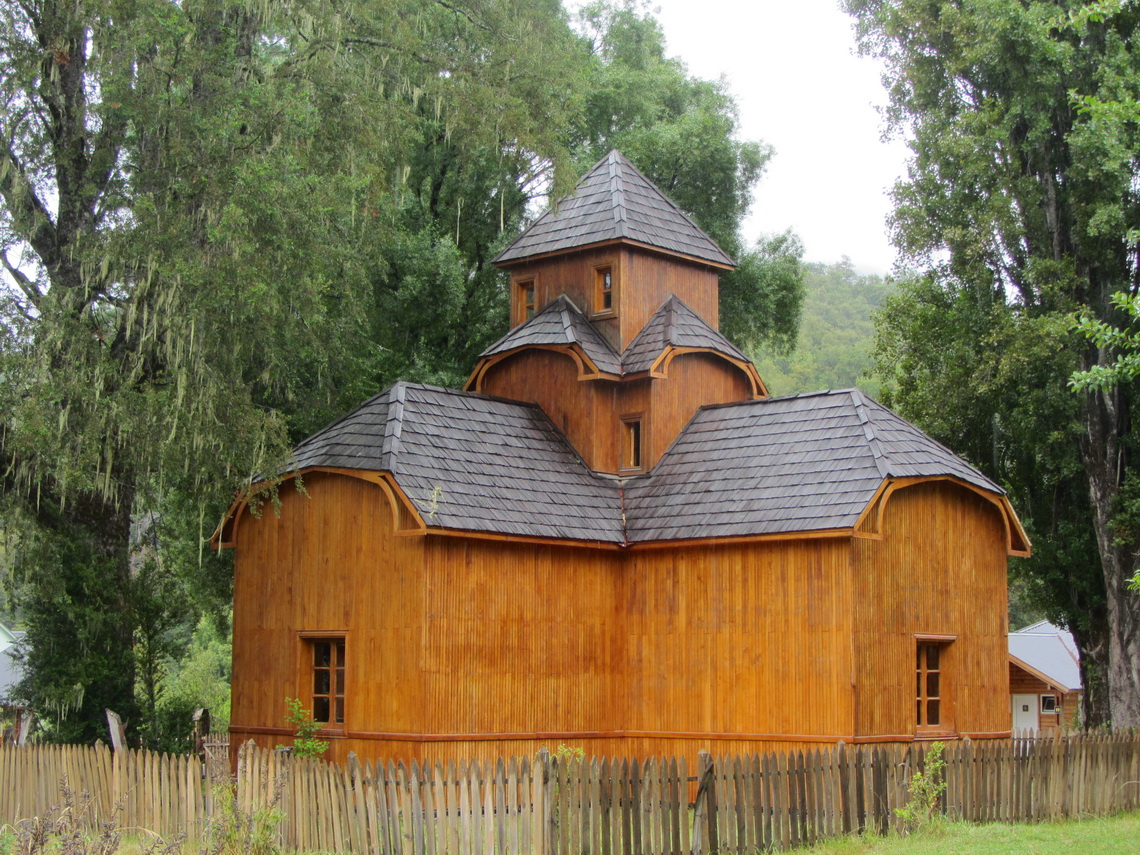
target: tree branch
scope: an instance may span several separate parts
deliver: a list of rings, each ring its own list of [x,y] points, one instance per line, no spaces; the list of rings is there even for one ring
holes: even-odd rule
[[[37,311],[41,309],[40,301],[43,299],[43,295],[33,280],[16,267],[11,264],[7,257],[6,252],[0,252],[0,260],[6,270]]]
[[[488,25],[477,20],[467,11],[461,9],[445,0],[436,0],[437,5],[449,10],[463,17],[471,24],[485,31],[489,32],[493,29]]]
[[[46,207],[36,193],[10,143],[6,143],[4,149],[0,154],[0,194],[12,217],[13,225],[18,235],[29,243],[46,267],[50,268],[59,264],[59,251],[57,230]]]

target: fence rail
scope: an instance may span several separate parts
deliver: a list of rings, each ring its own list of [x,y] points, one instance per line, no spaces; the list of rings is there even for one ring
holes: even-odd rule
[[[901,825],[896,810],[907,803],[911,776],[927,763],[929,747],[922,744],[823,748],[819,750],[715,757],[703,753],[695,769],[682,758],[568,760],[547,755],[482,762],[370,764],[352,758],[344,767],[260,749],[249,743],[240,750],[234,802],[247,817],[271,805],[284,812],[277,839],[289,849],[381,855],[591,855],[693,855],[783,850],[847,832],[884,833]],[[946,788],[939,806],[949,816],[975,821],[1027,821],[1140,809],[1140,734],[1131,733],[948,743],[944,750]],[[60,783],[92,796],[88,820],[94,828],[117,813],[120,826],[153,831],[162,836],[201,837],[222,800],[216,800],[199,759],[76,747],[0,748],[0,822],[10,823],[43,813],[60,800]]]

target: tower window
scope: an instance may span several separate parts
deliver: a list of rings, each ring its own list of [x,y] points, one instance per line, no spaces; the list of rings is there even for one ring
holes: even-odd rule
[[[595,268],[595,283],[594,310],[595,314],[608,314],[614,312],[614,279],[612,266]]]
[[[621,455],[620,468],[626,471],[641,470],[643,466],[643,417],[639,415],[624,416],[621,420]]]
[[[535,298],[535,279],[517,282],[515,298],[515,325],[526,322],[534,316],[536,307]]]

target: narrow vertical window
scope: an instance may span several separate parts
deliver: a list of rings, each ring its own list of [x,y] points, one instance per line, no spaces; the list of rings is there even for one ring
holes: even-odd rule
[[[620,469],[625,470],[639,470],[643,468],[643,423],[641,415],[621,417],[621,452]]]
[[[920,641],[917,645],[916,651],[916,723],[919,728],[933,728],[941,725],[943,718],[942,702],[943,698],[942,671],[942,645]]]
[[[595,293],[594,308],[595,314],[612,313],[614,309],[614,290],[613,269],[611,265],[595,269]]]
[[[515,298],[515,324],[517,325],[525,322],[534,316],[536,307],[535,298],[535,281],[531,279],[517,283]]]
[[[328,640],[314,640],[309,643],[312,655],[312,712],[314,721],[328,725],[343,725],[345,720],[345,643],[343,639],[330,639]]]

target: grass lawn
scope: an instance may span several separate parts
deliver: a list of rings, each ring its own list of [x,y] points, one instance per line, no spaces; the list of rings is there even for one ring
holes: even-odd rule
[[[1140,814],[1134,813],[1107,818],[1093,818],[1052,823],[1007,825],[953,823],[942,828],[904,838],[848,838],[821,844],[803,852],[813,855],[1119,855],[1132,855],[1140,852]]]

